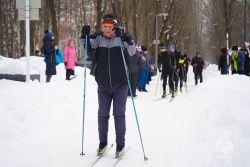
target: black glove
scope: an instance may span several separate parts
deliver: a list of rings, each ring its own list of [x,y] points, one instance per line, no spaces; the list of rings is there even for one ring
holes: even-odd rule
[[[161,73],[163,71],[159,68],[158,67],[158,71]]]
[[[238,63],[238,58],[236,58],[235,59]]]
[[[114,28],[111,30],[115,31],[116,37],[121,37],[122,39],[125,32],[124,29],[120,27],[116,24],[114,24]]]
[[[65,66],[67,66],[67,62],[64,62]]]
[[[130,45],[133,45],[134,44],[133,40],[131,36],[128,32],[125,32],[122,38],[123,43],[124,42],[127,42],[129,46]]]
[[[86,35],[88,35],[89,37],[90,31],[90,26],[88,25],[84,25],[82,28],[82,34],[81,38],[85,39]]]
[[[93,34],[91,35],[90,36],[91,39],[96,39],[98,35],[99,36],[103,35],[103,32],[102,31],[98,31]]]

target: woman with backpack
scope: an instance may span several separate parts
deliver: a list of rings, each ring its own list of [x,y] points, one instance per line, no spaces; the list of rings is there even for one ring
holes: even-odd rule
[[[66,72],[66,80],[71,80],[70,77],[71,75],[75,75],[76,76],[74,73],[75,66],[79,65],[77,64],[76,53],[75,46],[74,48],[75,40],[73,38],[69,37],[68,36],[67,41],[66,46],[65,46],[63,54],[64,56],[64,61]]]

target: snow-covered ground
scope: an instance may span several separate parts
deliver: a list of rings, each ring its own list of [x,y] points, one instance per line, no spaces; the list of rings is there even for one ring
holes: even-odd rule
[[[156,84],[159,77],[155,76],[147,87],[149,93],[137,92],[138,96],[135,100],[135,104],[140,126],[145,152],[149,160],[144,162],[137,126],[131,99],[128,97],[126,116],[127,123],[126,144],[132,148],[117,166],[124,167],[138,167],[142,166],[159,167],[169,166],[178,167],[250,167],[250,152],[250,78],[242,75],[224,76],[220,75],[216,65],[210,65],[205,72],[205,82],[194,87],[194,78],[191,67],[189,71],[188,92],[179,93],[175,100],[171,103],[166,99],[158,101],[153,101],[161,96],[159,87],[155,96]],[[45,83],[45,65],[42,58],[31,57],[32,74],[41,74],[41,82],[33,81],[28,84],[21,82],[6,80],[0,80],[0,167],[67,167],[71,166],[78,167],[86,166],[95,158],[98,145],[97,112],[98,108],[97,93],[97,84],[92,76],[87,75],[84,147],[85,157],[80,156],[82,136],[84,69],[76,66],[76,73],[78,77],[70,81],[65,81],[65,70],[62,63],[57,68],[57,75],[52,77],[51,83]],[[25,74],[25,58],[14,60],[0,56],[0,73]],[[106,156],[97,163],[96,167],[109,166],[114,158],[115,148],[113,148]],[[114,117],[110,117],[109,138],[109,144],[115,143]]]

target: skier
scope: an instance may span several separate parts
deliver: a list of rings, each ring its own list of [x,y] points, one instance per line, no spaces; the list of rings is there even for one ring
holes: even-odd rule
[[[193,58],[192,63],[191,63],[194,68],[195,80],[195,85],[199,84],[198,83],[198,76],[199,74],[200,82],[201,83],[203,82],[202,71],[204,67],[204,62],[202,56],[201,58],[201,53],[199,52],[198,51],[196,57]]]
[[[175,96],[174,89],[174,73],[175,57],[172,51],[166,50],[166,48],[164,44],[162,42],[159,47],[160,47],[160,52],[161,52],[158,57],[158,68],[159,72],[162,72],[163,82],[163,93],[162,98],[165,98],[166,96],[166,88],[167,74],[169,77],[169,79],[170,93],[172,93],[172,98],[176,97]],[[171,45],[170,50],[171,48],[173,49]],[[161,67],[162,65],[162,69],[161,71]]]
[[[220,72],[221,70],[221,75],[226,75],[227,73],[227,49],[226,48],[222,48],[221,51],[222,54],[224,54],[220,56],[219,64],[218,69]]]
[[[69,37],[67,39],[66,45],[67,44],[64,49],[64,50],[63,54],[65,58],[64,61],[66,72],[66,80],[71,80],[70,77],[72,74],[75,78],[77,76],[74,73],[75,66],[77,66],[78,65],[76,57],[76,51],[74,46],[75,42],[75,40],[73,38]]]
[[[91,49],[96,49],[96,66],[93,72],[94,72],[96,81],[98,84],[98,102],[99,106],[98,113],[98,119],[99,141],[100,141],[97,155],[103,154],[107,148],[108,128],[109,123],[110,111],[112,100],[113,102],[113,113],[115,122],[116,138],[116,157],[120,156],[124,153],[125,141],[125,133],[126,129],[125,116],[126,105],[128,88],[127,78],[125,70],[124,63],[120,46],[119,38],[121,38],[124,49],[124,53],[127,59],[129,58],[126,56],[133,56],[135,53],[135,46],[131,36],[121,28],[117,26],[117,20],[114,14],[105,14],[102,19],[102,31],[95,32],[91,37],[91,39],[88,37],[87,46],[88,50]],[[81,44],[81,49],[84,53],[85,41],[86,35],[89,36],[90,32],[90,26],[84,25],[82,29]]]
[[[129,57],[130,63],[130,76],[131,86],[133,97],[134,97],[138,96],[136,94],[136,85],[138,80],[139,74],[139,66],[143,65],[147,59],[142,56],[140,50],[141,52],[141,47],[138,43],[136,46],[136,52],[133,56]],[[128,91],[128,96],[132,96],[130,94],[130,91]]]
[[[184,80],[185,86],[187,81],[187,76],[189,65],[190,59],[186,57],[188,56],[185,54],[184,55],[184,65],[183,63],[184,69]]]
[[[180,92],[182,92],[183,81],[184,77],[184,71],[185,73],[184,67],[184,63],[185,59],[184,61],[184,56],[180,54],[179,67],[179,71],[178,69],[179,73],[178,74],[180,82]]]
[[[142,52],[142,57],[146,59],[144,64],[140,66],[140,78],[139,87],[139,91],[148,92],[146,89],[146,85],[150,69],[151,65],[151,60],[148,54],[148,51],[146,46],[141,46]]]

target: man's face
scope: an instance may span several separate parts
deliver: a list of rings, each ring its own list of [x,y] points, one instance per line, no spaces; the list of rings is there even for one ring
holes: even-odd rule
[[[199,54],[196,56],[199,58],[202,56]]]
[[[244,51],[244,55],[247,55],[247,51]]]
[[[166,51],[166,49],[160,49],[160,52],[162,52]]]
[[[105,36],[109,37],[116,32],[112,30],[113,28],[113,24],[103,24],[102,27],[103,32]]]
[[[175,49],[171,47],[170,50],[172,53],[176,50]]]
[[[232,50],[232,53],[235,54],[236,54],[237,51],[236,50]]]
[[[147,55],[148,53],[148,51],[144,51],[143,53]]]

